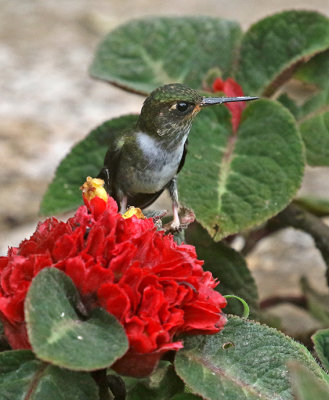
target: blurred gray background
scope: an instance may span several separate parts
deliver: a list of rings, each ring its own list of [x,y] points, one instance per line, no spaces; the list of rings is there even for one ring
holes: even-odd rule
[[[107,32],[130,19],[148,15],[211,15],[239,21],[244,30],[261,18],[284,9],[307,9],[316,10],[329,16],[329,1],[278,0],[271,2],[264,0],[183,0],[179,1],[133,0],[0,0],[0,168],[1,172],[0,221],[0,254],[4,255],[9,245],[16,245],[24,238],[32,233],[38,220],[38,212],[40,200],[53,176],[56,166],[73,144],[81,139],[93,128],[107,119],[127,113],[139,111],[143,101],[142,97],[127,93],[101,82],[93,80],[88,76],[87,68],[90,64],[97,44]],[[277,234],[271,239],[264,240],[248,258],[248,262],[258,283],[261,297],[280,294],[299,294],[299,277],[305,273],[314,285],[324,290],[324,265],[310,238],[306,235],[289,229]],[[328,169],[317,169],[307,170],[302,192],[329,196]],[[280,315],[284,312],[290,322],[290,329],[297,329],[297,323],[310,327],[316,323],[290,306],[280,306],[273,311]]]

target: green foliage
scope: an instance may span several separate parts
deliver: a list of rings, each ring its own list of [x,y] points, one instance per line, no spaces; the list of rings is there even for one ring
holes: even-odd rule
[[[240,42],[241,30],[237,23],[209,17],[185,17],[179,18],[161,17],[135,20],[121,26],[106,36],[97,51],[90,72],[93,77],[108,81],[127,90],[147,94],[157,87],[167,83],[175,82],[182,83],[197,89],[208,70],[214,67],[220,67],[224,75],[228,75],[233,63],[236,49]]]
[[[329,51],[325,51],[317,55],[297,70],[294,78],[314,89],[314,94],[303,104],[297,108],[296,117],[300,125],[300,129],[306,148],[307,161],[310,166],[329,166],[328,161],[329,155],[328,151],[329,141],[329,118],[328,114],[329,98],[329,83],[328,79],[329,69]]]
[[[273,93],[282,82],[286,81],[299,64],[318,53],[325,50],[329,47],[329,20],[324,16],[315,12],[309,11],[285,11],[263,19],[252,26],[243,36],[236,76],[237,80],[241,83],[246,93],[253,93],[253,95],[269,95]]]
[[[327,111],[315,115],[303,121],[300,125],[300,131],[306,147],[306,155],[308,164],[312,166],[329,166],[329,112]]]
[[[293,391],[296,397],[296,400],[328,400],[329,396],[329,385],[322,382],[313,375],[308,369],[303,366],[299,364],[289,364],[289,371],[292,378]]]
[[[329,329],[323,329],[325,330],[320,330],[315,333],[312,337],[312,338],[317,355],[321,361],[324,368],[328,371],[329,371]],[[329,382],[329,377],[328,380]]]
[[[292,360],[302,363],[317,378],[324,381],[323,372],[306,348],[283,334],[266,326],[236,317],[230,317],[223,331],[215,335],[184,338],[184,349],[177,354],[175,361],[176,372],[191,390],[205,399],[217,400],[255,400],[261,398],[265,400],[292,400],[292,395],[286,363]]]
[[[202,399],[202,398],[196,395],[189,393],[181,393],[183,394],[178,394],[171,398],[170,400],[198,400]]]
[[[312,58],[295,72],[294,78],[314,89],[314,93],[300,108],[298,116],[299,119],[306,119],[314,116],[314,114],[323,112],[325,107],[329,106],[329,84],[328,80],[329,68],[329,51],[328,50],[319,54]]]
[[[0,400],[57,400],[61,399],[66,400],[99,400],[98,391],[96,384],[89,374],[82,372],[75,372],[59,368],[42,362],[36,359],[31,351],[22,350],[20,351],[8,351],[0,353]]]
[[[126,385],[127,393],[127,400],[162,400],[169,399],[177,393],[183,392],[184,388],[184,384],[176,374],[171,363],[169,362],[161,361],[159,366],[153,374],[147,378],[142,379],[128,378],[123,378]]]
[[[207,232],[199,224],[195,224],[186,231],[186,241],[190,244],[196,245],[199,258],[205,261],[205,269],[209,270],[220,282],[216,289],[223,295],[233,294],[242,297],[248,304],[251,310],[251,316],[256,316],[258,311],[258,293],[256,284],[247,266],[245,261],[240,254],[223,243],[218,243],[214,242]],[[239,301],[230,299],[224,312],[233,314],[242,315],[243,308]]]
[[[56,365],[74,370],[90,371],[110,366],[128,350],[128,344],[124,330],[117,320],[103,309],[96,309],[87,317],[81,315],[81,303],[77,289],[71,279],[57,268],[45,268],[34,279],[30,287],[25,303],[25,314],[27,322],[27,328],[30,342],[34,351],[38,358]]]
[[[278,103],[267,100],[260,100],[249,105],[244,112],[237,136],[231,133],[229,115],[226,108],[220,107],[202,111],[194,123],[190,135],[186,164],[180,174],[178,182],[181,201],[195,212],[198,221],[208,230],[209,234],[217,240],[242,230],[259,224],[274,215],[288,204],[300,186],[304,163],[302,143],[293,118],[287,110]]]

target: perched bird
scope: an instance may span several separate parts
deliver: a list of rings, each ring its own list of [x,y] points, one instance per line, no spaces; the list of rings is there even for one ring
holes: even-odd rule
[[[171,229],[178,229],[180,225],[178,213],[179,208],[176,176],[183,167],[187,151],[187,140],[193,119],[202,108],[227,102],[246,101],[257,99],[257,97],[216,97],[205,98],[197,91],[183,85],[175,83],[162,86],[156,89],[146,98],[136,124],[126,131],[115,134],[110,138],[111,142],[104,161],[104,166],[97,177],[105,180],[105,187],[107,191],[117,202],[121,212],[125,212],[127,205],[141,208],[145,208],[155,201],[165,189],[169,190],[172,204],[174,218]]]

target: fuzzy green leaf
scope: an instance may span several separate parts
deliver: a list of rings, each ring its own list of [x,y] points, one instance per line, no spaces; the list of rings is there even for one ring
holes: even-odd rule
[[[314,94],[301,106],[293,111],[299,123],[300,130],[305,144],[306,149],[307,163],[312,166],[329,166],[329,100],[329,51],[325,51],[317,55],[297,70],[294,78],[306,84],[314,89]],[[290,104],[293,102],[290,99]]]
[[[250,104],[245,110],[237,134],[232,134],[229,111],[224,107],[218,107],[202,111],[193,124],[189,139],[188,153],[185,165],[179,176],[178,183],[180,199],[187,207],[193,209],[199,222],[208,230],[209,234],[217,240],[263,222],[284,208],[295,194],[300,185],[303,174],[304,164],[303,144],[292,115],[279,103],[268,100],[259,100]]]
[[[289,365],[289,370],[292,380],[293,391],[296,397],[296,400],[329,400],[329,385],[322,382],[318,379],[303,366],[299,364],[294,363]]]
[[[177,393],[183,392],[184,388],[184,384],[176,374],[171,363],[167,361],[161,361],[156,369],[149,377],[141,379],[135,378],[123,377],[127,391],[127,400],[162,400],[169,399]]]
[[[84,372],[75,372],[63,369],[47,364],[36,359],[31,351],[21,350],[17,351],[8,351],[0,353],[0,400],[99,400],[97,385],[90,375]]]
[[[328,371],[329,371],[329,329],[324,329],[316,332],[312,337],[313,342],[314,344],[315,350],[324,368]],[[329,382],[329,377],[328,380]]]
[[[300,131],[305,144],[306,150],[307,163],[312,166],[329,166],[329,111],[320,113],[303,121],[300,125]]]
[[[308,118],[314,116],[318,113],[321,113],[328,109],[329,105],[329,83],[328,79],[329,71],[329,51],[325,51],[317,55],[297,70],[294,78],[314,88],[316,93],[300,107],[299,118]]]
[[[201,397],[190,393],[179,393],[181,394],[177,394],[169,400],[198,400],[202,399]]]
[[[180,350],[176,356],[175,363],[176,371],[193,393],[200,395],[205,399],[214,400],[254,400],[258,399],[269,400],[293,400],[286,363],[290,361],[296,361],[301,363],[320,379],[324,381],[323,371],[305,347],[272,328],[237,317],[230,317],[223,331],[215,335],[191,337],[184,338],[184,349]]]
[[[96,53],[90,72],[93,77],[107,81],[128,90],[145,94],[164,84],[174,82],[183,83],[194,88],[200,88],[204,76],[210,68],[219,67],[226,76],[232,65],[236,49],[240,41],[241,31],[237,23],[216,18],[206,17],[156,17],[131,21],[109,33],[100,45]]]
[[[284,82],[291,76],[298,66],[312,56],[329,48],[329,19],[319,13],[311,11],[292,10],[279,13],[266,18],[256,23],[247,31],[242,40],[239,62],[236,74],[237,80],[242,86],[246,94],[251,95],[263,94],[264,95],[270,95]]]
[[[72,210],[82,204],[82,197],[79,188],[84,182],[87,176],[96,177],[102,168],[110,137],[113,135],[120,135],[125,130],[135,124],[137,120],[137,115],[126,115],[122,117],[116,118],[106,122],[92,131],[88,136],[73,147],[71,151],[61,162],[57,169],[55,176],[43,198],[40,210],[43,215],[52,215]]]
[[[110,366],[128,350],[128,342],[124,331],[117,319],[102,309],[96,309],[89,315],[87,319],[79,316],[79,311],[82,307],[77,290],[70,278],[56,268],[45,268],[34,278],[28,292],[25,303],[25,313],[29,340],[36,355],[41,359],[59,366],[75,370],[90,371]]]
[[[198,224],[193,224],[186,232],[186,241],[196,247],[197,253],[199,258],[205,261],[205,268],[211,272],[214,277],[218,279],[220,283],[216,288],[221,294],[226,295],[233,294],[242,297],[248,304],[251,310],[251,316],[256,315],[258,310],[258,294],[256,284],[242,256],[237,252],[223,243],[218,243],[214,242],[207,232]],[[240,316],[242,315],[243,308],[240,302],[230,299],[224,313],[236,314]]]

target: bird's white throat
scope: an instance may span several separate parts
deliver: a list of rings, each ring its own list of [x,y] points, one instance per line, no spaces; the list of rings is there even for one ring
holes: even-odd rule
[[[159,190],[175,176],[182,157],[186,138],[185,136],[175,149],[167,149],[165,145],[158,140],[149,135],[139,131],[136,136],[136,141],[139,148],[143,155],[143,163],[139,162],[135,165],[139,172],[143,171],[144,176],[143,185],[148,186],[148,190]]]

